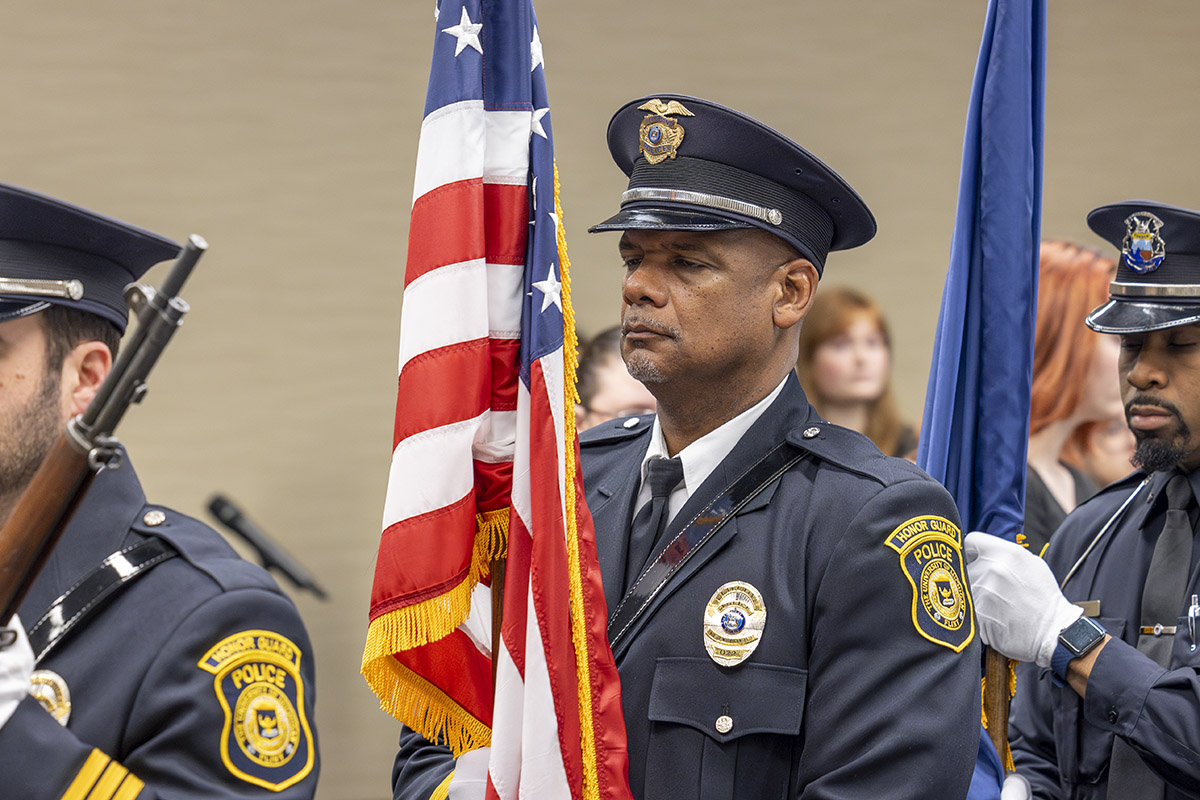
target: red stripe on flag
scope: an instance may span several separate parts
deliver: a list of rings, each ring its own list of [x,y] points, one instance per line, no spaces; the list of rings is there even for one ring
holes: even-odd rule
[[[491,404],[492,410],[503,411],[516,410],[519,379],[520,340],[516,339],[491,339],[491,349],[493,382]]]
[[[511,657],[523,682],[525,677],[526,630],[531,548],[529,530],[524,522],[515,511],[510,518],[501,629],[504,645]]]
[[[489,375],[496,362],[490,339],[482,338],[431,350],[416,356],[407,362],[399,377],[393,444],[393,449],[408,436],[453,423],[477,417],[490,407]],[[449,392],[445,387],[455,387]]]
[[[488,263],[524,266],[529,220],[528,186],[523,185],[485,183],[483,188],[484,194],[486,248],[486,259]]]
[[[528,197],[525,185],[487,184],[477,178],[446,184],[423,195],[415,201],[412,209],[405,283],[406,287],[418,278],[440,267],[482,258],[495,264],[523,264],[528,224]]]
[[[476,528],[476,510],[475,495],[473,491],[455,503],[421,515],[402,520],[388,527],[382,534],[371,599],[370,619],[445,592],[466,578],[471,562]],[[443,579],[431,584],[430,578],[440,575]]]
[[[538,618],[558,723],[558,733],[567,783],[575,800],[579,800],[582,784],[582,772],[577,663],[571,630],[569,564],[564,535],[565,523],[559,485],[562,454],[557,440],[548,389],[540,360],[532,364],[530,372],[530,489],[534,531],[530,581],[534,608]],[[546,358],[562,357],[560,351]]]
[[[492,724],[492,685],[491,662],[462,630],[456,630],[442,640],[407,650],[396,657],[399,662],[441,690],[470,714],[489,728]],[[446,675],[454,675],[456,680],[446,680]]]

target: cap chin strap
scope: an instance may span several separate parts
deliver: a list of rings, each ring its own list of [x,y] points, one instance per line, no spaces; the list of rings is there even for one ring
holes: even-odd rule
[[[1128,283],[1115,281],[1110,284],[1110,294],[1114,296],[1135,297],[1175,297],[1200,298],[1200,285],[1192,284],[1158,284]]]

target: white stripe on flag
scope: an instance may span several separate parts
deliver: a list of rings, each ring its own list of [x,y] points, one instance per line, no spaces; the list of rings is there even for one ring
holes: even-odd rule
[[[515,664],[507,648],[502,645],[500,649],[500,659],[498,663],[493,713],[493,733],[489,766],[489,773],[500,800],[516,800],[521,778],[522,750],[521,739],[522,709],[525,688]]]
[[[529,164],[528,147],[532,116],[530,111],[484,111],[482,101],[473,100],[451,104],[431,112],[422,124],[414,183],[413,202],[430,191],[446,184],[464,180],[483,178],[497,182],[526,182]]]
[[[399,354],[399,372],[413,358],[428,351],[454,344],[486,338],[490,332],[485,311],[489,304],[487,270],[482,258],[438,268],[422,275],[411,283],[404,291]]]
[[[542,635],[538,625],[531,585],[528,600],[529,610],[526,639],[524,722],[522,728],[523,767],[520,779],[520,797],[524,800],[542,800],[546,798],[571,798],[566,776],[558,733],[558,721],[554,706]],[[572,697],[571,693],[563,692],[566,697]]]
[[[412,435],[400,442],[393,452],[383,519],[383,530],[398,522],[445,507],[465,497],[474,487],[472,448],[478,431],[489,411],[477,417]]]

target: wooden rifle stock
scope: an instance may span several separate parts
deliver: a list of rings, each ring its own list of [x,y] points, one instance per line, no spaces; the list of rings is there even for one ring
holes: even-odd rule
[[[0,531],[0,621],[7,625],[18,608],[34,579],[40,571],[95,474],[89,467],[87,457],[63,434],[51,450]]]
[[[192,235],[158,291],[136,285],[126,288],[125,298],[139,322],[86,411],[80,416],[70,421],[17,502],[16,507],[0,529],[0,624],[8,625],[97,473],[102,467],[117,468],[121,459],[119,444],[111,435],[131,403],[139,402],[147,389],[144,381],[187,312],[189,306],[176,295],[207,247],[202,237]]]
[[[987,721],[987,732],[998,753],[1003,768],[1007,772],[1008,753],[1008,728],[1010,705],[1010,671],[1008,658],[990,647],[985,647],[985,673],[983,706]]]

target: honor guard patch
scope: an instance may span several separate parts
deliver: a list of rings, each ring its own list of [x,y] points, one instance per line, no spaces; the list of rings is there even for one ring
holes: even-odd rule
[[[679,120],[673,119],[670,115],[695,116],[675,99],[665,103],[659,99],[654,99],[637,108],[650,112],[643,120],[639,128],[640,151],[650,164],[657,164],[668,159],[674,159],[686,133]]]
[[[757,647],[764,631],[766,618],[766,608],[761,592],[749,583],[734,580],[718,588],[706,606],[704,618],[703,633],[704,645],[711,658],[721,666],[735,666],[748,658]]]
[[[242,780],[278,792],[300,781],[311,772],[314,760],[311,731],[305,715],[305,692],[300,672],[301,651],[287,638],[271,631],[249,630],[225,638],[206,653],[197,666],[213,674],[215,691],[225,715],[220,747],[222,761],[231,773]]]
[[[918,634],[933,642],[961,653],[974,636],[974,619],[972,601],[963,577],[965,573],[961,551],[961,531],[951,522],[939,516],[921,516],[906,521],[888,536],[886,544],[900,555],[901,566],[913,589],[912,620]]]

